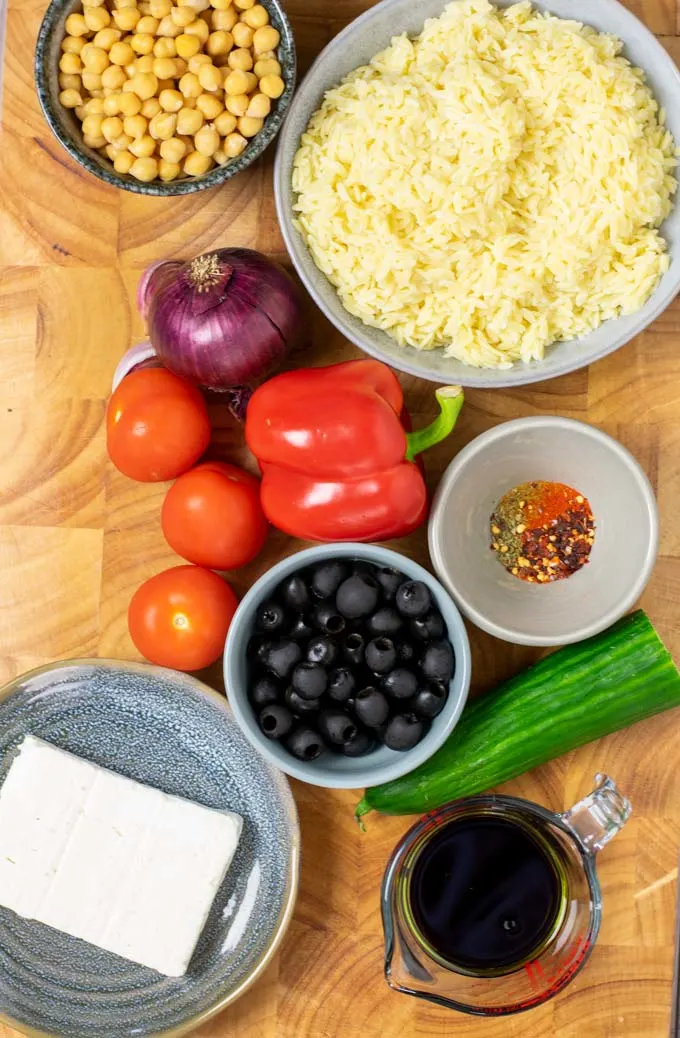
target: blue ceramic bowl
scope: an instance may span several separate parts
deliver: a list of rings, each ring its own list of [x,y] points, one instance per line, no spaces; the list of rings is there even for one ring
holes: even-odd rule
[[[59,100],[58,65],[67,16],[82,9],[82,0],[52,0],[43,18],[36,45],[34,74],[39,100],[46,119],[55,136],[73,159],[94,175],[113,186],[144,195],[163,196],[183,195],[220,185],[251,165],[265,150],[278,134],[295,89],[297,67],[295,46],[292,29],[280,0],[259,0],[269,12],[272,25],[279,31],[281,38],[278,54],[286,87],[282,96],[275,102],[262,130],[253,138],[240,156],[198,177],[188,177],[169,182],[155,181],[144,183],[131,176],[117,173],[109,160],[84,144],[80,123],[72,111],[64,109]]]
[[[223,698],[189,676],[141,664],[88,660],[61,663],[25,674],[0,691],[0,784],[4,779],[17,747],[29,733],[121,774],[213,808],[234,810],[244,818],[243,835],[184,978],[169,978],[0,907],[0,1021],[38,1038],[175,1038],[193,1030],[240,995],[265,969],[283,936],[293,911],[298,882],[299,834],[296,810],[286,779],[253,750],[233,720]]]
[[[379,546],[356,543],[341,543],[315,547],[290,556],[267,571],[253,586],[241,602],[229,629],[224,656],[225,687],[234,715],[250,742],[271,762],[288,774],[314,785],[335,788],[361,788],[386,782],[407,774],[433,755],[453,730],[464,708],[470,683],[471,663],[468,636],[459,612],[443,586],[425,569],[407,557]],[[329,558],[344,558],[367,561],[381,566],[397,568],[409,578],[423,581],[428,587],[446,623],[456,662],[448,699],[442,712],[435,718],[427,735],[419,744],[409,751],[397,752],[381,746],[363,757],[351,758],[327,752],[313,762],[298,761],[279,743],[263,736],[247,696],[247,672],[246,647],[255,630],[254,619],[259,604],[270,597],[279,583],[294,572]]]

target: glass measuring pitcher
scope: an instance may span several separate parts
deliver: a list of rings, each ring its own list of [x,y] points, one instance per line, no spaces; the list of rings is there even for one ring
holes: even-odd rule
[[[610,778],[598,774],[594,791],[564,814],[553,813],[533,803],[513,797],[489,795],[462,799],[431,813],[411,828],[398,845],[387,867],[382,886],[382,911],[385,940],[385,977],[393,989],[464,1012],[479,1015],[503,1015],[523,1011],[544,1002],[559,992],[582,969],[596,941],[601,921],[601,893],[595,867],[596,853],[623,827],[632,809]]]

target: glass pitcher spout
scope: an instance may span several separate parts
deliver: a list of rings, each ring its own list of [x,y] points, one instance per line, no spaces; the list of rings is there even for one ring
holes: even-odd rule
[[[630,802],[623,796],[612,779],[605,775],[599,774],[595,776],[596,788],[586,797],[560,816],[586,852],[594,855],[604,847],[621,829],[631,815],[632,809]]]

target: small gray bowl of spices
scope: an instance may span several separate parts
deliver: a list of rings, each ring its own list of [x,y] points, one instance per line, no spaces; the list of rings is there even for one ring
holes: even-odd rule
[[[52,0],[40,27],[35,54],[35,81],[41,107],[53,134],[74,160],[95,176],[116,187],[141,194],[157,196],[183,195],[220,185],[255,162],[277,135],[294,92],[297,66],[293,31],[279,0],[200,0],[180,6],[169,0],[144,0],[118,9],[111,0],[82,5],[81,0]]]

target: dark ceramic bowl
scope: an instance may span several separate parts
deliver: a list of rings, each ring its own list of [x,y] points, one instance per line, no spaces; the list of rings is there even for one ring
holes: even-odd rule
[[[294,92],[297,67],[295,45],[291,26],[279,0],[259,0],[269,11],[272,24],[281,34],[278,57],[286,87],[284,93],[274,104],[261,132],[254,137],[240,156],[198,177],[189,177],[169,182],[156,181],[144,183],[128,175],[117,174],[109,160],[84,144],[79,122],[72,111],[64,109],[59,101],[58,65],[66,19],[72,12],[82,10],[81,0],[52,0],[43,19],[36,45],[34,74],[38,96],[45,117],[56,138],[76,161],[91,173],[113,186],[144,195],[159,196],[183,195],[220,185],[251,165],[277,136]]]
[[[185,977],[166,977],[0,906],[0,1031],[12,1026],[36,1038],[177,1038],[196,1028],[239,996],[259,977],[273,957],[291,918],[298,884],[299,832],[295,806],[286,779],[255,752],[232,718],[224,698],[188,675],[147,665],[101,660],[66,661],[25,674],[0,690],[0,784],[4,781],[17,747],[28,733],[133,779],[219,810],[235,810],[245,821],[237,852],[216,898]]]

